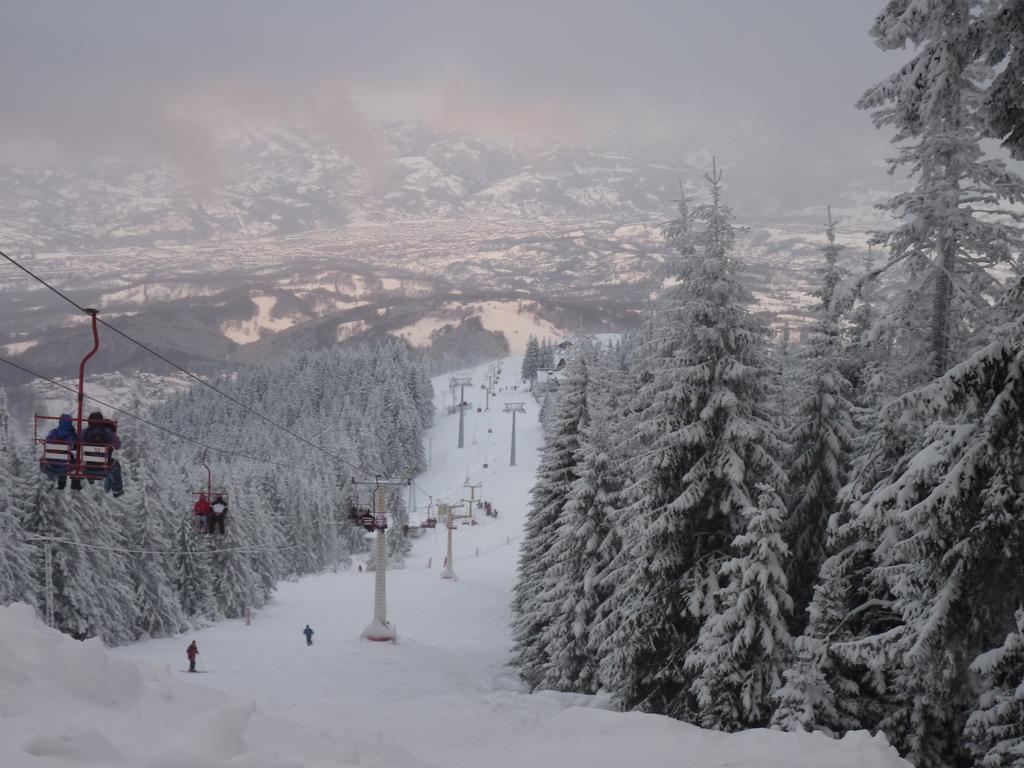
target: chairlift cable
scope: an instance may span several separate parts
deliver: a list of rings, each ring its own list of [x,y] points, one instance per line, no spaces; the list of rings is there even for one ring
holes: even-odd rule
[[[61,543],[83,548],[129,554],[154,555],[203,555],[221,553],[242,552],[247,553],[265,551],[282,551],[302,548],[303,545],[293,545],[250,547],[235,547],[208,549],[198,548],[194,550],[155,550],[139,549],[92,544],[71,539],[56,537],[51,537],[29,534],[27,541],[40,542]]]

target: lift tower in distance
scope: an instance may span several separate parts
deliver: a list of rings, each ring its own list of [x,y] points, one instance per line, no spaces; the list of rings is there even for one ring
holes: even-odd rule
[[[447,504],[439,503],[437,509],[437,515],[439,519],[443,517],[446,519],[447,539],[447,551],[445,563],[440,575],[440,579],[454,581],[458,579],[453,568],[453,531],[457,520],[465,519],[469,516],[465,514],[458,514],[457,510],[461,508],[464,504]]]
[[[450,387],[454,390],[457,386],[460,390],[459,401],[459,423],[458,448],[464,448],[464,422],[465,388],[472,385],[472,379],[468,377],[452,377],[450,380]]]
[[[506,403],[504,406],[504,412],[512,414],[511,452],[510,453],[510,466],[516,466],[516,413],[526,413],[525,403],[520,402],[514,403]]]

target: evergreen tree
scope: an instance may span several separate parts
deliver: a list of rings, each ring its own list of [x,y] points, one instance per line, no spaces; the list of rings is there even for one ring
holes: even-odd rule
[[[1024,608],[1016,611],[1016,626],[999,647],[978,657],[971,665],[971,671],[983,677],[986,686],[967,722],[965,734],[969,750],[978,765],[988,768],[1021,768],[1024,764]]]
[[[125,544],[117,517],[103,499],[96,499],[95,489],[87,485],[80,493],[57,492],[48,478],[36,473],[33,499],[27,507],[23,525],[26,532],[51,540],[54,621],[57,628],[77,638],[99,637],[109,644],[116,645],[134,639],[134,597],[128,559],[123,553]],[[46,606],[45,546],[40,543],[36,549],[32,570],[33,602],[39,606]]]
[[[885,605],[884,620],[859,636],[844,638],[833,646],[848,662],[883,670],[891,694],[878,726],[918,765],[939,766],[957,758],[956,738],[972,704],[968,699],[967,663],[1000,640],[994,633],[1010,625],[1015,608],[1024,601],[1024,576],[1018,567],[1024,547],[1020,479],[1024,474],[1024,313],[1013,321],[995,331],[993,340],[930,385],[907,394],[887,409],[888,421],[905,423],[914,436],[896,463],[852,509],[851,533],[861,542],[875,542],[871,568],[861,577],[860,602],[850,613],[867,613]],[[1017,283],[1006,298],[1011,306],[1024,307],[1024,282]]]
[[[791,439],[792,451],[789,466],[789,479],[792,492],[790,505],[791,513],[786,526],[792,554],[787,571],[791,594],[795,599],[794,629],[802,631],[815,580],[824,557],[827,520],[836,511],[839,491],[846,482],[856,429],[853,421],[852,386],[845,376],[843,362],[845,352],[840,322],[845,302],[835,294],[842,277],[837,261],[841,248],[835,240],[835,225],[829,212],[826,234],[827,243],[823,249],[826,264],[820,272],[822,284],[816,294],[820,302],[815,309],[815,321],[810,329],[811,339],[798,356],[799,372],[795,383],[799,399],[795,421],[787,432]]]
[[[575,478],[571,483],[551,551],[552,566],[544,577],[549,590],[541,597],[551,606],[551,618],[544,630],[542,640],[548,659],[537,687],[593,694],[598,690],[597,656],[593,653],[591,631],[613,587],[601,579],[613,555],[611,520],[622,484],[615,458],[613,415],[617,400],[613,386],[609,381],[613,374],[610,353],[594,350],[584,341],[569,367],[571,384],[576,384],[580,369],[587,368],[586,411],[589,420],[582,431],[576,457]]]
[[[902,50],[912,42],[915,55],[892,76],[868,89],[857,105],[872,111],[876,126],[893,126],[900,153],[890,161],[893,169],[907,167],[916,187],[891,199],[885,206],[904,222],[895,229],[875,236],[876,241],[888,246],[891,256],[886,268],[902,263],[909,277],[908,288],[896,313],[899,377],[913,386],[944,373],[951,363],[961,359],[978,332],[986,329],[988,312],[999,293],[999,283],[988,267],[1013,263],[1024,242],[1019,229],[994,216],[1002,203],[1024,203],[1024,182],[997,160],[983,160],[979,142],[985,131],[979,83],[987,74],[979,68],[979,53],[972,25],[972,9],[979,7],[976,0],[889,0],[871,30],[879,48]]]
[[[542,683],[544,670],[550,659],[546,629],[552,622],[555,612],[561,609],[559,585],[567,564],[557,562],[555,545],[564,519],[564,508],[570,497],[573,482],[578,478],[577,465],[581,436],[589,421],[587,398],[589,376],[587,360],[581,355],[570,369],[550,429],[547,433],[526,519],[516,581],[513,592],[513,660],[525,682],[534,689]]]
[[[788,592],[783,562],[789,553],[781,534],[785,507],[775,491],[768,485],[760,485],[757,506],[744,510],[748,528],[733,541],[734,556],[721,565],[718,576],[726,584],[716,598],[720,609],[702,626],[697,643],[687,656],[686,666],[696,677],[693,686],[700,712],[700,722],[703,727],[731,731],[747,728],[767,726],[773,709],[772,696],[782,687],[782,674],[792,650],[787,621],[793,605]]]
[[[1024,2],[1020,0],[995,0],[984,4],[976,19],[976,34],[985,63],[995,70],[995,75],[986,86],[984,103],[988,135],[1000,140],[1016,159],[1024,159]]]
[[[639,386],[630,423],[633,478],[624,490],[624,550],[608,571],[620,586],[613,595],[608,634],[601,647],[601,680],[619,706],[665,713],[688,720],[697,716],[690,692],[693,674],[684,667],[686,650],[696,641],[701,626],[714,611],[718,567],[727,556],[732,539],[747,528],[742,511],[751,506],[753,485],[764,482],[781,489],[785,479],[774,457],[780,447],[767,413],[765,328],[746,308],[752,298],[736,278],[731,253],[734,236],[732,214],[722,201],[721,173],[714,169],[707,177],[711,200],[690,213],[680,200],[680,217],[667,228],[666,237],[680,255],[673,269],[678,282],[664,291],[646,325],[638,366]]]
[[[169,572],[167,556],[153,553],[171,551],[173,514],[165,503],[151,450],[152,442],[145,426],[135,427],[131,424],[121,431],[125,449],[121,460],[126,483],[124,506],[131,510],[126,537],[132,552],[130,557],[135,599],[136,634],[145,637],[170,635],[181,631],[185,625],[185,618]],[[140,404],[136,401],[132,410],[137,410]],[[189,515],[191,511],[186,509],[183,514]]]
[[[29,597],[30,591],[26,577],[31,572],[32,544],[24,540],[21,524],[28,501],[29,485],[21,478],[29,471],[27,457],[21,454],[17,433],[7,407],[6,391],[0,387],[0,605]]]
[[[538,339],[531,334],[527,343],[522,365],[521,373],[521,377],[523,381],[533,382],[536,378],[537,372],[541,362],[540,357],[540,345]]]

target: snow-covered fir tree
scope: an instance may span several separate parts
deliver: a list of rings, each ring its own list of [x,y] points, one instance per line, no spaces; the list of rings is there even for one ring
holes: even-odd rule
[[[538,340],[535,336],[531,334],[527,342],[521,369],[521,377],[523,381],[531,382],[536,379],[538,367],[541,367],[540,350],[540,345]]]
[[[563,610],[563,587],[569,563],[558,561],[556,544],[564,519],[565,507],[570,498],[574,481],[578,479],[578,461],[582,435],[589,421],[587,396],[590,377],[587,356],[581,355],[574,360],[561,387],[561,395],[547,432],[526,519],[513,598],[513,661],[525,682],[533,688],[541,684],[550,658],[547,643],[550,638],[546,631],[558,613]]]
[[[33,545],[25,540],[21,526],[28,500],[29,487],[24,478],[28,471],[28,459],[21,448],[19,437],[7,407],[6,391],[0,387],[0,605],[30,597],[28,575],[31,571]]]
[[[697,643],[687,655],[686,666],[695,676],[693,687],[698,702],[700,722],[703,727],[728,731],[767,726],[773,710],[773,695],[782,687],[782,675],[792,653],[792,643],[787,624],[792,608],[784,570],[789,551],[781,533],[786,506],[769,485],[759,485],[757,505],[745,510],[746,530],[733,541],[733,557],[721,565],[717,576],[724,585],[716,597],[717,609],[701,628]]]
[[[853,389],[844,372],[845,345],[840,320],[846,305],[836,291],[843,277],[837,262],[841,247],[836,243],[834,222],[829,211],[826,233],[827,242],[823,249],[825,264],[819,271],[821,284],[815,294],[819,301],[814,310],[814,321],[809,329],[810,341],[799,352],[793,384],[797,392],[796,416],[786,433],[791,444],[788,471],[791,491],[786,532],[792,554],[787,570],[791,595],[795,601],[793,624],[795,631],[802,631],[815,580],[825,556],[826,522],[836,510],[839,491],[846,482],[856,434],[851,400]]]
[[[613,369],[613,353],[600,351],[584,341],[574,349],[574,360],[569,365],[570,376],[577,376],[580,367],[587,366],[586,412],[588,421],[582,427],[574,474],[551,547],[550,556],[553,566],[543,578],[546,590],[540,598],[552,607],[551,618],[542,632],[542,641],[547,659],[536,687],[593,694],[599,689],[597,657],[594,652],[592,630],[613,587],[601,578],[617,549],[611,518],[617,505],[622,483],[615,442],[616,426],[614,418],[619,402],[615,377],[623,372]]]
[[[146,426],[128,423],[120,431],[125,447],[121,460],[126,492],[122,503],[130,512],[126,519],[127,537],[135,597],[136,633],[143,638],[175,634],[186,627],[186,619],[169,573],[170,556],[157,553],[173,551],[174,516],[179,515],[191,516],[191,510],[186,508],[175,510],[165,501],[152,447],[152,438]],[[139,410],[137,401],[132,409]]]
[[[852,501],[850,529],[855,541],[875,543],[870,566],[847,591],[860,598],[850,614],[878,613],[878,620],[856,637],[847,629],[832,646],[847,662],[882,671],[889,694],[876,724],[918,766],[939,766],[958,759],[960,733],[971,705],[967,680],[969,662],[1001,641],[1017,607],[1024,601],[1024,577],[1018,565],[1024,538],[1021,478],[1024,474],[1024,313],[1013,321],[994,331],[992,340],[931,384],[906,394],[887,409],[887,420],[905,424],[913,437],[891,469],[862,497]],[[1005,300],[1019,312],[1024,303],[1023,280],[1009,290]]]
[[[27,533],[51,541],[54,621],[60,630],[79,638],[98,636],[110,644],[120,644],[135,639],[135,602],[128,556],[124,552],[126,541],[120,526],[120,518],[96,487],[85,484],[81,492],[57,491],[52,480],[37,472],[34,476],[33,498],[27,507],[21,528]],[[33,602],[42,609],[46,604],[46,580],[45,545],[40,542],[34,554],[32,572]]]
[[[766,411],[768,368],[764,325],[747,310],[752,297],[737,279],[731,254],[734,236],[731,212],[722,199],[721,173],[714,168],[707,176],[711,200],[690,212],[681,200],[679,217],[665,232],[679,256],[671,268],[677,283],[664,291],[647,322],[636,371],[639,385],[628,427],[632,479],[623,491],[624,551],[611,566],[608,576],[620,584],[611,598],[608,635],[601,646],[601,680],[619,706],[665,713],[685,719],[696,720],[699,711],[690,689],[694,673],[685,668],[685,657],[705,621],[714,614],[718,567],[728,557],[730,543],[747,528],[743,510],[753,505],[754,485],[763,482],[781,491],[786,481],[775,457],[781,448]]]
[[[895,340],[898,351],[890,383],[897,393],[944,373],[951,363],[959,361],[987,326],[989,309],[999,294],[999,283],[989,267],[1013,263],[1023,244],[1020,229],[993,214],[1006,204],[1024,202],[1024,183],[999,160],[985,159],[979,144],[985,129],[980,85],[988,73],[981,65],[971,15],[981,4],[976,0],[889,0],[871,30],[877,45],[886,51],[914,45],[914,56],[894,74],[866,91],[857,106],[872,111],[876,126],[892,126],[899,153],[890,161],[893,169],[905,167],[916,183],[913,188],[892,198],[885,206],[903,221],[897,228],[876,235],[876,241],[887,246],[891,255],[884,269],[904,265],[908,283],[900,305],[891,311],[896,319]]]
[[[998,140],[1018,159],[1024,158],[1024,3],[1019,0],[991,0],[983,4],[976,18],[976,38],[980,46],[984,62],[994,69],[994,77],[986,84],[984,106],[988,135]]]
[[[979,656],[971,665],[971,670],[982,677],[985,687],[967,722],[964,735],[969,751],[977,764],[986,768],[1021,768],[1024,764],[1024,607],[1017,609],[1015,626],[1000,646]]]

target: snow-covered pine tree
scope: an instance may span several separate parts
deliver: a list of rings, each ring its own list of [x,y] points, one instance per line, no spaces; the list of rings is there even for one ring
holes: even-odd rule
[[[984,61],[997,72],[986,87],[984,105],[988,135],[1002,142],[1015,158],[1024,160],[1024,2],[1020,0],[992,0],[983,5],[976,21],[978,38]]]
[[[575,359],[568,370],[575,372],[580,365],[588,365],[586,408],[589,420],[582,432],[576,459],[575,473],[551,549],[554,581],[545,597],[554,609],[550,622],[543,631],[543,641],[548,659],[537,687],[584,693],[596,693],[599,687],[597,673],[598,659],[594,651],[591,630],[614,586],[601,578],[616,551],[611,521],[622,485],[621,466],[616,460],[616,424],[614,418],[618,405],[616,377],[623,373],[612,369],[614,352],[593,349],[585,339],[574,351]]]
[[[944,373],[951,363],[960,360],[975,340],[975,335],[986,330],[989,309],[999,295],[999,284],[989,267],[1013,263],[1024,242],[1020,230],[994,214],[1002,205],[1024,202],[1024,182],[1000,161],[984,159],[979,143],[985,131],[980,84],[986,76],[972,28],[972,11],[980,6],[979,0],[889,0],[871,30],[879,48],[902,50],[911,42],[915,49],[913,57],[893,75],[869,89],[857,103],[860,108],[872,110],[876,126],[893,126],[899,153],[890,162],[892,170],[905,166],[916,182],[913,189],[895,196],[884,205],[904,222],[891,231],[877,234],[874,241],[887,245],[891,254],[886,269],[898,264],[905,266],[909,285],[895,314],[899,319],[896,334],[898,372],[893,377],[914,386]]]
[[[577,478],[577,464],[582,434],[588,424],[587,395],[589,380],[588,362],[584,356],[578,356],[571,365],[561,389],[562,394],[546,435],[525,524],[516,582],[513,592],[513,661],[525,682],[533,688],[541,684],[545,667],[549,661],[545,631],[562,607],[558,600],[561,580],[565,574],[565,564],[555,562],[554,551],[572,485]]]
[[[728,731],[767,726],[774,707],[773,696],[782,686],[782,675],[792,653],[792,641],[786,624],[793,605],[787,589],[784,561],[790,554],[781,534],[786,507],[771,486],[759,484],[757,506],[745,510],[746,530],[733,541],[734,556],[722,564],[718,575],[724,586],[717,596],[718,610],[702,627],[696,644],[687,655],[686,667],[695,677],[693,687],[699,707],[700,723],[703,727]]]
[[[678,282],[665,290],[647,319],[637,367],[639,385],[629,424],[632,481],[625,487],[622,518],[623,554],[614,561],[606,577],[617,582],[600,650],[602,682],[619,707],[666,713],[682,719],[696,720],[696,704],[691,693],[692,673],[684,668],[685,657],[705,620],[714,613],[718,566],[727,558],[731,541],[746,529],[743,510],[752,505],[753,487],[763,482],[781,490],[785,478],[775,458],[781,447],[766,411],[768,369],[764,325],[746,310],[752,296],[737,280],[731,254],[734,236],[731,211],[722,200],[721,173],[714,168],[707,176],[711,200],[690,212],[680,200],[680,217],[666,229],[666,237],[681,257],[670,268]]]
[[[536,378],[537,370],[540,365],[540,346],[537,338],[531,334],[528,340],[526,347],[521,370],[521,377],[523,381],[531,382]]]
[[[265,602],[269,594],[252,561],[259,555],[251,550],[261,547],[256,534],[257,524],[252,515],[252,511],[232,505],[225,535],[206,535],[206,548],[210,552],[211,587],[216,597],[219,610],[228,618],[237,618],[243,616],[247,607],[261,607]],[[230,493],[231,497],[238,498],[238,493]]]
[[[128,422],[121,431],[125,448],[121,460],[126,492],[122,504],[130,510],[127,522],[126,539],[132,552],[129,556],[135,597],[136,636],[153,637],[175,634],[185,628],[185,618],[169,570],[170,556],[157,554],[172,551],[174,513],[165,501],[152,451],[153,444],[147,427]],[[132,409],[136,413],[141,404],[134,402]],[[185,508],[184,515],[192,511]]]
[[[542,369],[549,370],[554,368],[554,342],[550,339],[546,337],[540,347],[540,353],[538,359],[538,369]]]
[[[34,495],[27,507],[23,527],[30,534],[51,539],[55,627],[77,638],[100,636],[106,643],[116,645],[134,639],[134,596],[128,558],[121,551],[125,544],[117,517],[97,494],[96,488],[86,484],[81,492],[56,491],[51,480],[36,472]],[[39,543],[33,561],[32,579],[35,605],[46,606],[44,545]]]
[[[791,492],[785,532],[792,551],[787,566],[789,590],[795,604],[791,628],[800,633],[806,625],[806,611],[820,566],[824,559],[827,521],[836,510],[839,491],[846,482],[856,434],[853,418],[852,387],[844,372],[845,345],[839,319],[846,307],[841,298],[837,299],[836,290],[843,276],[837,262],[842,247],[836,243],[834,222],[829,208],[825,245],[822,250],[826,264],[819,271],[821,284],[815,294],[819,301],[814,310],[814,321],[809,330],[810,340],[798,353],[795,386],[798,400],[794,422],[787,431],[791,445],[788,471]]]
[[[28,500],[29,485],[20,477],[28,471],[28,458],[23,455],[18,435],[7,407],[6,391],[0,387],[0,605],[27,598],[30,593],[27,577],[31,573],[32,545],[24,539],[21,523]]]
[[[861,580],[873,590],[864,589],[850,614],[864,614],[884,606],[884,619],[862,634],[832,645],[847,662],[883,671],[890,697],[878,726],[918,766],[940,766],[955,760],[960,748],[957,737],[973,704],[969,699],[968,663],[1000,641],[1024,595],[1024,575],[1019,566],[1024,550],[1024,492],[1024,319],[1024,281],[1020,281],[1007,293],[1006,302],[1017,308],[1018,318],[993,332],[993,340],[931,384],[906,394],[887,409],[887,420],[904,423],[914,437],[890,471],[852,509],[851,531],[857,540],[876,543],[870,571]]]
[[[1016,611],[1016,625],[1000,646],[979,656],[971,665],[972,672],[981,676],[985,683],[985,688],[967,722],[965,730],[965,740],[976,765],[986,768],[1021,768],[1024,764],[1024,607]]]

